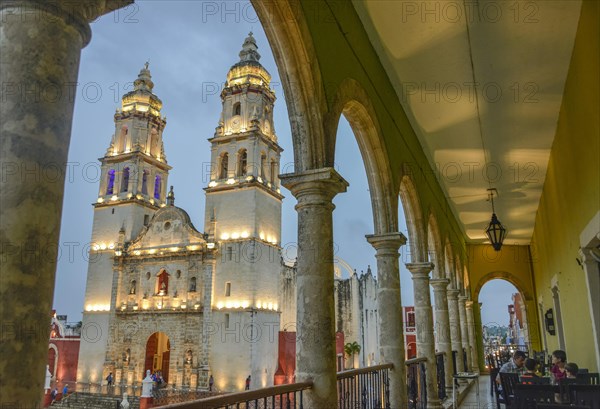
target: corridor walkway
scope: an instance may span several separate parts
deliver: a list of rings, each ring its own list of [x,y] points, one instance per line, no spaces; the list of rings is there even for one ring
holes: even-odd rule
[[[486,374],[479,377],[480,404],[481,405],[477,406],[476,385],[473,385],[459,406],[460,409],[491,409],[496,408],[495,398],[490,393],[490,376]]]

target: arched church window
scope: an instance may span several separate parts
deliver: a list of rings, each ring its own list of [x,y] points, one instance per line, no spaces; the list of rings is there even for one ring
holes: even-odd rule
[[[244,149],[240,151],[239,155],[238,172],[238,176],[246,176],[247,174],[247,151]]]
[[[237,115],[241,115],[241,104],[240,102],[236,102],[233,106],[232,114],[233,116]]]
[[[130,171],[129,167],[128,167],[123,170],[123,172],[121,186],[121,192],[127,192],[129,183]]]
[[[274,159],[271,161],[270,172],[270,182],[273,184],[275,184],[275,182],[277,174],[277,165],[275,160]]]
[[[125,124],[121,129],[119,140],[118,150],[120,154],[126,150],[126,145],[128,132],[128,128]]]
[[[266,176],[266,165],[267,167],[266,160],[267,162],[266,154],[262,153],[261,152],[261,156],[260,175],[262,179],[263,177],[263,180]]]
[[[221,157],[219,179],[226,179],[228,176],[228,153],[224,153]]]
[[[158,153],[157,151],[158,147],[158,133],[155,127],[151,130],[150,137],[150,155],[156,157],[157,157]]]
[[[157,286],[157,294],[162,296],[168,294],[169,276],[169,274],[164,270],[158,275]]]
[[[136,280],[132,280],[130,284],[129,293],[131,295],[135,295],[136,293],[137,282]]]
[[[143,194],[147,195],[148,193],[147,181],[148,177],[148,171],[146,170],[143,171],[142,180],[142,194]]]
[[[196,292],[196,289],[197,281],[196,277],[191,277],[190,281],[189,292]]]
[[[160,199],[162,186],[162,180],[160,175],[156,175],[155,181],[154,192],[154,198],[156,199]]]
[[[107,184],[106,195],[112,195],[114,191],[115,169],[112,169],[108,171],[107,180]]]

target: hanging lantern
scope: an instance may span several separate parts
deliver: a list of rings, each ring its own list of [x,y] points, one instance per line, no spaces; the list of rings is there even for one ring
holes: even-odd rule
[[[491,220],[485,231],[486,235],[490,241],[492,246],[495,251],[500,251],[502,245],[507,233],[506,229],[498,219],[495,213],[494,203],[493,198],[493,194],[496,189],[488,189],[489,195],[490,200],[492,204],[492,211],[493,211]]]

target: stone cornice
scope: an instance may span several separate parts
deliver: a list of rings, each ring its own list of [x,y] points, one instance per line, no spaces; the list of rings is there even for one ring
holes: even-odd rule
[[[303,173],[285,174],[280,176],[281,183],[285,187],[298,199],[297,210],[307,205],[312,205],[333,206],[332,201],[333,197],[339,193],[345,192],[349,184],[334,168],[323,168],[304,171]]]
[[[450,282],[450,280],[446,278],[436,278],[430,280],[430,284],[434,287],[434,291],[444,290],[447,291],[447,287]]]
[[[367,240],[378,252],[381,250],[391,250],[397,252],[401,246],[406,245],[407,239],[402,233],[398,232],[394,232],[392,233],[387,233],[368,235],[365,236]]]
[[[433,270],[434,266],[434,264],[430,262],[416,262],[414,263],[406,263],[405,265],[408,270],[414,275],[423,274],[428,274]]]

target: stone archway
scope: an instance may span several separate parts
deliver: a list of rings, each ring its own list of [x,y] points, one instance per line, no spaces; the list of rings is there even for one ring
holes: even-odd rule
[[[537,333],[535,326],[537,322],[536,317],[537,311],[534,300],[527,288],[518,278],[506,271],[497,271],[486,274],[479,280],[473,294],[473,304],[472,304],[474,319],[475,341],[479,349],[479,363],[480,369],[484,368],[486,361],[485,357],[484,326],[487,326],[489,331],[495,327],[505,325],[502,321],[486,319],[484,321],[485,312],[481,307],[480,302],[486,307],[486,299],[482,299],[482,288],[494,280],[500,280],[513,287],[514,293],[507,294],[506,307],[505,313],[508,322],[510,316],[514,316],[514,321],[508,323],[509,328],[512,323],[517,325],[517,318],[520,325],[507,335],[513,338],[517,334],[518,339],[509,339],[511,344],[527,345],[530,350],[538,348],[534,338]],[[514,294],[514,308],[509,308],[513,303],[510,294]],[[517,302],[520,306],[516,306]]]
[[[144,375],[148,369],[153,373],[161,371],[160,372],[166,384],[169,382],[170,349],[170,341],[168,336],[163,332],[154,332],[148,339],[146,343],[145,356]]]

